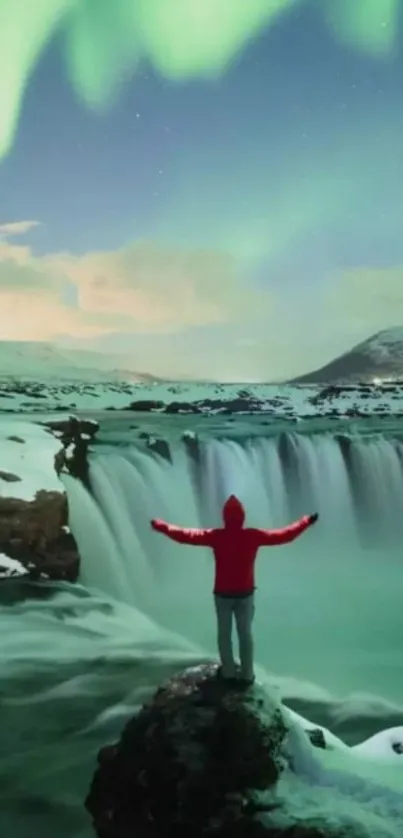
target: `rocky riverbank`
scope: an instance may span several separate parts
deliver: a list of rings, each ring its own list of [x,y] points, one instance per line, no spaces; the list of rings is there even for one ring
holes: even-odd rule
[[[8,463],[10,459],[10,446],[18,447],[18,454],[14,456],[15,471],[0,470],[0,484],[2,491],[0,498],[0,578],[15,578],[22,575],[31,580],[77,581],[80,559],[76,542],[69,529],[67,496],[62,483],[58,478],[64,473],[69,473],[89,487],[87,456],[89,446],[98,429],[97,423],[72,417],[62,422],[49,421],[42,428],[35,427],[34,439],[29,438],[30,427],[25,425],[26,435],[11,434],[0,445],[0,467],[2,461],[1,448],[7,445]],[[38,438],[41,444],[37,451],[38,464],[34,459]],[[42,481],[52,487],[41,488]],[[32,473],[38,466],[38,476]]]

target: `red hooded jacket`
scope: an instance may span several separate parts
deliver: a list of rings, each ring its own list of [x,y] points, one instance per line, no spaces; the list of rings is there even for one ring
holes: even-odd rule
[[[152,528],[179,543],[213,548],[215,560],[215,576],[214,593],[220,595],[247,595],[255,589],[254,566],[259,547],[285,544],[294,540],[316,521],[317,515],[306,516],[284,528],[269,530],[244,527],[245,512],[241,502],[232,494],[223,506],[224,527],[211,529],[182,528],[159,520],[152,520]]]

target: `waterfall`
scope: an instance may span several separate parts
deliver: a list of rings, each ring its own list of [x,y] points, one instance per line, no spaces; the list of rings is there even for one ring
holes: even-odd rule
[[[71,529],[78,542],[82,559],[81,583],[104,592],[105,597],[90,597],[77,607],[60,601],[70,628],[64,654],[70,656],[82,648],[83,659],[94,647],[98,662],[107,661],[107,675],[88,666],[88,675],[109,689],[126,690],[124,702],[110,708],[102,704],[94,722],[83,733],[92,737],[107,729],[113,736],[120,719],[133,712],[133,689],[139,702],[149,678],[153,683],[172,667],[182,668],[190,658],[215,655],[215,624],[211,594],[213,562],[210,550],[174,544],[151,530],[149,520],[156,516],[188,526],[220,524],[221,505],[231,491],[242,497],[250,525],[280,527],[304,512],[319,511],[319,524],[290,545],[262,550],[257,561],[257,604],[255,626],[257,676],[260,681],[303,703],[299,710],[317,722],[322,712],[343,727],[352,714],[351,707],[360,708],[360,725],[370,718],[377,731],[400,722],[395,709],[401,702],[401,594],[403,575],[399,537],[402,478],[400,443],[392,440],[283,435],[278,438],[256,438],[243,441],[210,440],[191,450],[185,442],[170,445],[172,463],[155,453],[135,445],[114,448],[101,445],[94,451],[90,466],[92,496],[74,479],[66,477]],[[382,815],[401,818],[400,800],[392,790],[401,780],[381,774],[380,762],[361,766],[347,747],[313,754],[305,738],[299,737],[305,749],[295,767],[299,780],[304,779],[303,794],[313,781],[315,797],[327,791],[363,802],[379,798]],[[382,723],[376,693],[388,699]],[[107,614],[108,596],[118,601]],[[295,715],[298,726],[311,725]],[[94,686],[86,681],[85,688],[90,696]],[[49,692],[50,708],[58,706]],[[66,626],[56,623],[59,635]],[[293,742],[293,759],[299,751]]]
[[[15,833],[28,810],[36,833],[84,834],[82,803],[95,762],[95,751],[107,742],[117,740],[123,724],[170,673],[216,653],[212,590],[213,559],[209,550],[173,544],[149,528],[150,517],[159,517],[188,526],[220,524],[220,508],[228,493],[235,492],[244,500],[250,525],[277,527],[304,513],[318,510],[319,524],[291,545],[262,550],[258,558],[255,633],[258,680],[274,689],[311,723],[289,710],[289,719],[298,725],[288,742],[296,774],[284,772],[280,790],[300,812],[305,800],[314,812],[317,798],[327,794],[331,819],[337,806],[351,805],[352,818],[373,815],[397,821],[393,836],[401,834],[401,805],[393,790],[402,786],[394,765],[364,759],[325,732],[332,749],[314,752],[298,728],[320,723],[356,742],[401,723],[401,592],[403,585],[401,550],[402,446],[397,440],[283,435],[277,438],[205,441],[192,449],[182,441],[170,446],[172,462],[138,445],[111,448],[101,444],[95,449],[90,465],[92,496],[70,476],[63,476],[69,503],[69,524],[80,548],[82,587],[68,586],[47,600],[29,600],[3,612],[2,683],[4,729],[10,740],[3,749],[12,783],[7,785],[3,819]],[[38,768],[37,742],[48,756]],[[52,823],[52,812],[58,812],[56,831]],[[371,833],[379,834],[378,818]]]
[[[363,647],[366,643],[367,667],[385,648],[385,636],[394,656],[401,620],[400,592],[403,585],[401,554],[403,483],[402,446],[397,440],[335,437],[330,434],[306,436],[294,435],[246,440],[243,444],[228,439],[200,442],[196,456],[183,441],[170,445],[172,463],[139,445],[112,448],[101,446],[92,455],[90,470],[93,498],[81,488],[68,486],[71,528],[78,541],[83,559],[82,582],[140,610],[162,626],[213,652],[215,645],[212,596],[213,558],[209,549],[178,545],[151,530],[149,520],[155,516],[186,526],[220,525],[220,510],[227,495],[235,491],[245,504],[250,526],[281,527],[304,513],[319,512],[319,523],[291,545],[261,550],[257,562],[256,648],[259,662],[279,672],[301,675],[341,689],[340,668],[350,667],[348,677],[362,686]],[[300,667],[295,662],[295,647],[305,648]],[[349,664],[345,658],[345,648],[350,648]]]
[[[362,443],[356,443],[351,447],[350,460],[350,469],[358,515],[365,520],[367,530],[365,543],[369,546],[379,543],[390,544],[397,541],[401,544],[403,539],[403,449],[402,443],[380,438]]]

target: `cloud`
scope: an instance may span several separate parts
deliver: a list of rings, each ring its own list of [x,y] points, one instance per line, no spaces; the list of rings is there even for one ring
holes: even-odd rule
[[[42,269],[41,260],[35,259],[32,255],[30,248],[25,246],[15,245],[7,241],[0,238],[0,293],[2,289],[8,289],[15,291],[22,289],[27,292],[31,290],[37,293],[41,289],[47,288],[52,290],[55,286],[55,279],[47,272]],[[15,225],[3,225],[6,228]]]
[[[29,232],[33,229],[39,226],[39,222],[32,220],[25,221],[20,221],[7,223],[0,226],[0,237],[7,237],[23,235]]]
[[[77,259],[61,257],[61,261],[70,278],[78,286],[80,309],[100,314],[109,312],[129,314],[139,327],[159,331],[169,331],[185,327],[232,321],[239,321],[248,316],[258,317],[264,305],[272,305],[269,294],[255,293],[246,276],[239,274],[236,260],[228,254],[217,251],[159,246],[152,242],[138,242],[120,251],[109,253],[91,253]]]
[[[116,252],[92,252],[79,256],[68,253],[50,253],[37,257],[30,247],[17,245],[6,239],[0,242],[0,334],[10,339],[35,339],[50,340],[62,333],[88,338],[115,330],[133,333],[174,333],[183,329],[213,325],[239,324],[243,322],[259,320],[273,310],[274,302],[270,295],[253,289],[245,276],[240,273],[232,256],[222,252],[161,246],[155,242],[138,242]],[[65,289],[75,290],[75,306],[69,305]]]
[[[325,363],[376,331],[399,323],[398,312],[403,311],[403,267],[351,269],[323,278],[322,289],[294,291],[290,306],[290,290],[279,288],[275,295],[254,284],[247,270],[239,270],[239,261],[224,251],[159,245],[156,241],[138,241],[118,251],[95,251],[80,255],[69,253],[53,253],[37,256],[29,246],[0,238],[0,335],[3,340],[57,340],[64,335],[73,343],[111,353],[123,352],[136,367],[160,374],[259,380],[291,377]]]

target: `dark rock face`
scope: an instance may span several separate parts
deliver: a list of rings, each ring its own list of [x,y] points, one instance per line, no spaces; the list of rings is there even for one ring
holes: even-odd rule
[[[266,835],[255,817],[261,809],[256,798],[256,792],[275,786],[282,769],[281,746],[287,731],[280,711],[258,687],[244,692],[224,686],[217,677],[216,666],[211,664],[193,668],[170,680],[126,727],[119,743],[100,752],[99,763],[86,804],[92,816],[95,830],[99,838],[169,838],[216,838]]]
[[[248,414],[257,412],[258,414],[262,409],[261,400],[250,395],[247,397],[237,397],[227,400],[222,400],[218,398],[210,399],[208,398],[193,402],[172,402],[168,404],[162,412],[169,414],[181,413],[186,414],[196,414],[207,413],[211,411],[217,414],[228,415],[239,413],[243,413]]]
[[[164,408],[163,412],[167,414],[198,414],[202,412],[200,406],[200,402],[189,402],[173,401],[166,405]]]
[[[79,567],[79,557],[76,542],[67,528],[68,515],[66,495],[62,492],[50,492],[42,490],[37,492],[33,500],[29,501],[21,499],[4,497],[0,498],[0,553],[18,561],[28,570],[33,580],[43,576],[57,580],[76,581]]]
[[[168,462],[172,464],[172,458],[169,443],[165,440],[148,437],[146,447],[150,450],[156,453]]]
[[[155,400],[139,400],[131,403],[126,409],[131,411],[138,412],[148,412],[156,410],[164,409],[164,402]]]
[[[17,482],[21,482],[21,478],[18,476],[12,473],[6,471],[0,470],[0,479],[5,482],[10,483]]]
[[[56,454],[54,463],[56,472],[59,476],[63,472],[67,473],[81,481],[87,490],[91,491],[89,475],[89,465],[88,458],[89,448],[99,429],[99,425],[96,421],[79,419],[72,415],[67,421],[45,423],[51,432],[58,436],[62,444],[62,449]]]
[[[191,431],[187,431],[182,434],[182,441],[186,449],[188,454],[197,465],[200,461],[200,443],[197,435]]]
[[[326,749],[326,742],[324,734],[321,728],[316,728],[308,731],[307,732],[311,742],[315,747],[322,749]]]
[[[26,580],[40,580],[47,579],[73,582],[77,581],[79,570],[79,555],[76,542],[68,527],[68,513],[67,498],[64,491],[47,491],[41,490],[30,500],[8,497],[0,497],[0,553],[21,563],[27,572]],[[55,457],[55,468],[57,475],[67,471],[89,488],[88,465],[88,448],[98,429],[98,423],[88,419],[80,420],[72,416],[66,421],[53,421],[45,423],[50,432],[60,439],[62,447]],[[7,472],[0,471],[0,480],[11,483],[21,480],[17,476]],[[5,565],[2,569],[0,556],[0,577],[18,576],[18,571],[10,572]],[[9,441],[24,443],[24,439],[12,436]]]
[[[68,420],[61,420],[49,421],[45,423],[46,427],[56,435],[59,435],[63,445],[67,445],[76,440],[78,434],[83,435],[88,435],[92,439],[94,438],[99,429],[99,425],[95,420],[89,419],[79,419],[75,416],[71,415]]]

